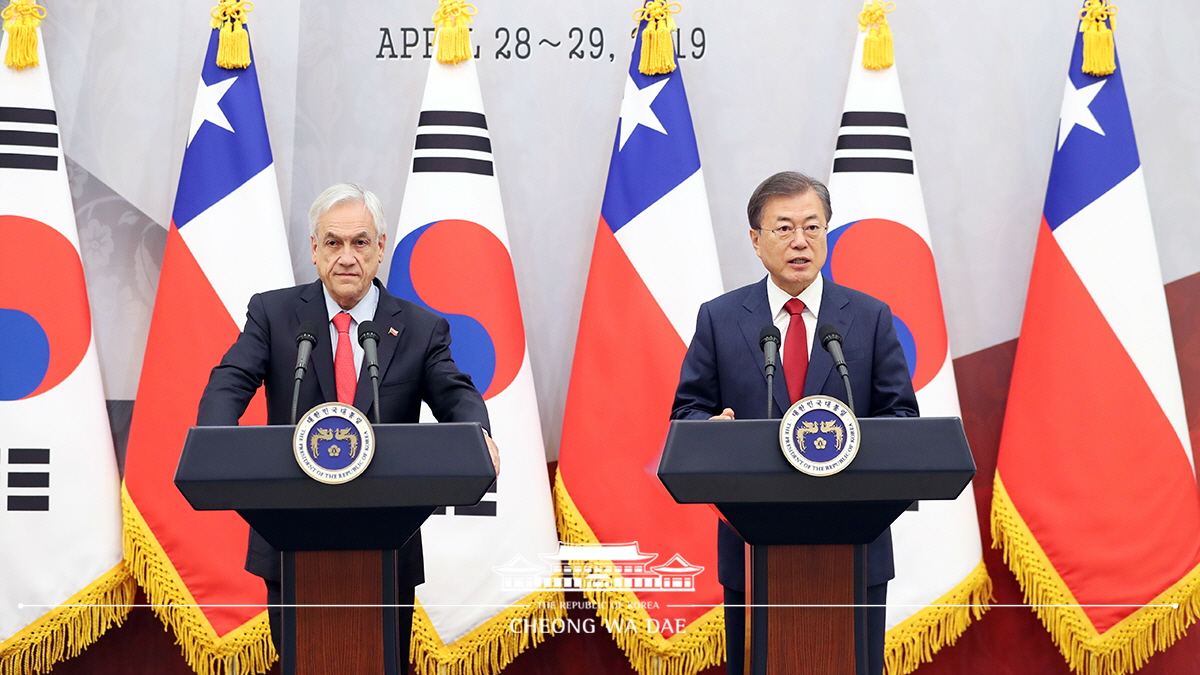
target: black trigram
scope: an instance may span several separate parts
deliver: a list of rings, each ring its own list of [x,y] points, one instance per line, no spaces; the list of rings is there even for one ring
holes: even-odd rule
[[[493,176],[492,152],[485,115],[480,113],[460,111],[422,111],[420,115],[413,160],[413,172],[457,172]]]
[[[58,167],[57,149],[60,144],[55,110],[47,109],[0,107],[0,169],[27,169],[56,171]]]
[[[7,487],[11,489],[20,487],[22,494],[16,495],[10,493],[7,497],[7,511],[49,511],[49,498],[50,476],[49,471],[50,449],[12,448],[8,451]],[[36,490],[46,494],[28,494]]]
[[[497,480],[491,486],[479,503],[473,506],[440,507],[434,511],[434,515],[467,516],[497,516]]]
[[[885,172],[910,174],[914,173],[912,147],[905,114],[893,112],[845,112],[842,117],[841,127],[834,156],[833,172]]]

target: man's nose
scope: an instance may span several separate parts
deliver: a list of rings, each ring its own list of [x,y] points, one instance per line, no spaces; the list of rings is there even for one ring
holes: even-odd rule
[[[343,265],[350,266],[356,263],[353,247],[348,242],[339,249],[337,262]]]

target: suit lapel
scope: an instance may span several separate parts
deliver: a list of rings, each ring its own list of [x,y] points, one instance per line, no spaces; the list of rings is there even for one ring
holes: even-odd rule
[[[852,324],[853,317],[845,308],[849,302],[849,297],[840,286],[825,278],[821,304],[817,325],[832,324],[842,336],[844,343]],[[819,341],[819,336],[815,335],[803,392],[804,397],[823,393],[824,385],[834,370],[832,358]],[[843,394],[836,397],[840,399],[844,397]]]
[[[378,346],[379,376],[380,383],[384,382],[388,368],[395,354],[400,336],[405,329],[399,318],[403,308],[398,300],[388,292],[376,281],[380,288],[379,299],[374,319],[380,338]],[[373,395],[370,377],[365,358],[358,380],[354,403],[357,409],[368,412],[373,402]]]
[[[760,283],[753,286],[743,302],[743,306],[748,312],[739,322],[751,359],[758,364],[758,369],[763,378],[764,389],[766,382],[765,362],[759,341],[762,329],[773,321],[766,293],[767,278]],[[772,393],[779,411],[786,411],[789,406],[789,399],[781,361],[777,360],[777,364],[772,383]],[[751,411],[737,411],[741,415],[748,415]],[[758,417],[757,411],[750,417]]]
[[[310,357],[310,372],[315,372],[321,392],[323,401],[336,401],[336,388],[334,380],[333,347],[330,336],[328,312],[326,306],[321,282],[318,280],[307,287],[301,294],[302,304],[295,310],[298,323],[303,324],[306,320],[312,322],[317,328],[316,332],[317,342]]]

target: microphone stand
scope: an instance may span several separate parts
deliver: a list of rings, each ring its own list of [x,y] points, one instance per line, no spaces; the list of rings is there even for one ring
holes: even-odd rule
[[[375,424],[381,424],[381,416],[379,394],[378,367],[378,344],[380,337],[373,321],[363,321],[358,328],[358,338],[360,345],[363,349],[371,380],[373,400],[374,420]]]

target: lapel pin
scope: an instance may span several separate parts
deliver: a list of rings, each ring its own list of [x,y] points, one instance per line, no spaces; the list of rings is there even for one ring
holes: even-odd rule
[[[388,333],[393,336],[397,336],[398,335],[398,331],[393,327],[389,327]]]

